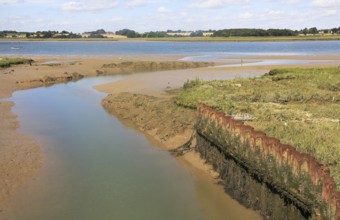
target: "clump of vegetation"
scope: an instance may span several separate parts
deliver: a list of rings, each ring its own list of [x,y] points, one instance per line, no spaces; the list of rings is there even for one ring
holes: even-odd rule
[[[6,68],[12,66],[10,65],[26,64],[30,64],[34,61],[32,59],[20,58],[0,58],[0,68]]]
[[[204,81],[202,81],[198,78],[194,79],[196,80],[188,80],[184,83],[183,88],[186,89],[188,89],[199,85]]]
[[[340,86],[340,68],[290,68],[288,69],[276,69],[261,77],[249,79],[238,79],[227,81],[213,81],[196,83],[196,81],[186,83],[186,88],[181,91],[177,97],[176,102],[179,105],[191,108],[195,108],[197,103],[201,102],[213,107],[230,115],[238,115],[247,114],[252,116],[252,120],[245,122],[256,129],[264,131],[270,136],[280,139],[282,143],[291,144],[301,151],[311,154],[322,163],[331,167],[331,173],[337,184],[337,189],[340,190]]]

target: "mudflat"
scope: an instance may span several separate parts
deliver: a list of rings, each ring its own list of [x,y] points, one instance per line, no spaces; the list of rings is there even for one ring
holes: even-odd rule
[[[193,130],[191,122],[195,114],[193,111],[187,110],[178,116],[178,121],[172,121],[170,101],[173,95],[163,91],[179,88],[186,80],[198,78],[205,79],[231,79],[237,77],[251,77],[261,75],[269,71],[273,66],[258,66],[254,67],[248,66],[213,68],[211,63],[179,62],[180,56],[136,56],[114,57],[31,57],[35,61],[32,65],[26,64],[0,69],[0,127],[0,204],[10,197],[26,181],[35,176],[43,164],[43,155],[41,147],[34,139],[16,131],[21,124],[10,109],[16,104],[5,99],[11,97],[12,93],[16,91],[70,81],[92,76],[116,74],[131,74],[130,76],[120,81],[99,86],[95,89],[111,94],[111,102],[116,102],[120,104],[121,109],[127,108],[132,111],[112,112],[127,123],[146,133],[152,139],[169,148],[177,147],[187,141]],[[309,66],[340,65],[333,60],[339,60],[339,56],[335,55],[305,56],[284,57],[284,59],[311,59],[310,63],[300,65]],[[185,155],[189,162],[205,170],[211,170],[191,151]],[[140,96],[144,100],[138,108],[130,99],[135,96]],[[158,117],[168,113],[163,123],[157,123]],[[144,123],[154,118],[153,123],[149,124]],[[188,121],[185,125],[177,123],[180,121]],[[271,57],[258,57],[255,59],[267,59]],[[311,62],[317,59],[325,62]],[[132,74],[137,72],[145,72],[142,74]],[[134,117],[137,113],[139,118]],[[106,99],[103,103],[110,100]]]

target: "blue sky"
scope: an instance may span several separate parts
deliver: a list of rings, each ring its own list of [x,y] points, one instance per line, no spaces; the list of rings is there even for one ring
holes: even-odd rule
[[[204,0],[124,0],[9,0],[0,0],[0,30],[34,31],[43,30],[72,31],[78,33],[95,30],[102,28],[108,31],[115,31],[125,28],[133,29],[139,32],[169,30],[187,30],[237,28],[282,28],[301,29],[305,27],[330,28],[340,26],[340,0]]]

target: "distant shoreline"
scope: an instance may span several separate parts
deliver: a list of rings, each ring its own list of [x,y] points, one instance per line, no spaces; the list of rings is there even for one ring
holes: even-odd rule
[[[329,41],[340,40],[340,35],[328,35],[322,36],[316,35],[318,36],[300,36],[278,37],[176,37],[154,38],[129,38],[125,39],[111,38],[81,38],[67,39],[45,38],[47,39],[41,38],[0,38],[0,42],[3,41],[45,41],[50,42],[59,41],[82,42],[98,42],[102,41],[106,42],[111,41],[160,41],[183,42],[263,42],[274,42],[297,41]]]

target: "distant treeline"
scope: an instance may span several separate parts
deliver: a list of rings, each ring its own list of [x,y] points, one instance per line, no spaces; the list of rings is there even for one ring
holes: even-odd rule
[[[31,32],[27,32],[7,31],[0,31],[0,38],[43,38],[41,39],[50,38],[56,38],[60,39],[73,38],[81,38],[83,37],[79,34],[77,34],[70,32],[64,31],[60,32],[56,31],[43,31]]]
[[[204,36],[204,33],[213,33],[208,36],[215,37],[262,37],[291,36],[304,35],[327,34],[340,34],[340,27],[338,28],[319,30],[315,27],[310,28],[305,28],[300,30],[282,29],[247,29],[249,28],[235,29],[212,30],[204,31],[205,30],[191,31],[189,32],[180,30],[176,31],[169,30],[165,31],[154,31],[142,33],[139,33],[133,30],[128,29],[124,29],[114,32],[118,35],[123,35],[129,38],[155,38],[178,37],[184,37],[182,36],[191,37],[200,37]],[[184,34],[188,32],[190,34]]]
[[[305,28],[298,31],[299,30],[283,29],[266,29],[268,30],[262,29],[229,29],[219,30],[214,32],[213,37],[262,37],[289,36],[305,35],[326,34],[340,34],[340,27],[338,28],[319,30],[315,27],[311,27],[313,28]]]
[[[281,36],[295,36],[299,35],[299,31],[295,31],[288,29],[270,29],[266,30],[262,29],[225,29],[223,30],[219,30],[214,32],[213,36],[216,37],[252,37]]]
[[[99,30],[88,32],[83,33],[88,35],[87,38],[105,38],[104,34],[106,34],[106,31],[103,29],[97,29]]]
[[[60,32],[56,31],[49,31],[27,32],[5,31],[0,31],[0,38],[106,38],[114,35],[120,35],[125,36],[128,38],[156,38],[179,37],[204,37],[202,36],[211,37],[272,37],[305,35],[328,34],[340,34],[340,28],[335,28],[319,30],[315,27],[310,28],[305,28],[300,30],[282,29],[254,29],[244,28],[232,29],[212,30],[208,30],[184,31],[180,30],[172,31],[174,30],[160,31],[153,31],[141,33],[128,29],[124,29],[114,32],[107,32],[103,29],[99,29],[95,31],[86,32],[82,34],[78,34],[70,32],[64,31]]]

